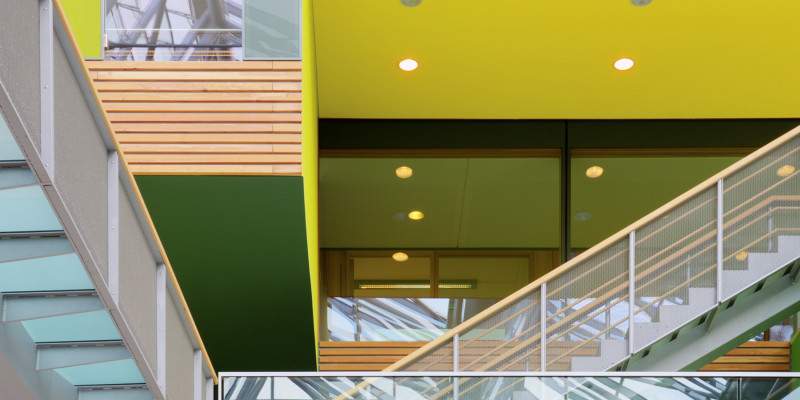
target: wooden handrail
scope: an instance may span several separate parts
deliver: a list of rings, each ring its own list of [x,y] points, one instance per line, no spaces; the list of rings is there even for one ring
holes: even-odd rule
[[[396,371],[417,358],[436,348],[441,344],[467,329],[475,325],[487,317],[501,310],[506,306],[523,297],[536,288],[549,281],[611,245],[623,239],[632,232],[644,226],[663,214],[681,205],[689,199],[716,185],[716,182],[729,176],[782,145],[800,134],[800,127],[797,127],[715,175],[620,231],[594,246],[590,249],[543,276],[480,313],[401,360],[389,367],[385,371]],[[729,211],[734,213],[741,205]],[[768,166],[764,166],[758,171],[762,171]],[[736,187],[741,182],[731,187]]]

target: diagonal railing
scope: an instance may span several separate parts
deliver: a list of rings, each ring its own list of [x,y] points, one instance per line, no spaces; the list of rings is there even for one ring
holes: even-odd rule
[[[384,371],[506,371],[603,370],[611,367],[722,303],[800,255],[800,130],[799,126],[575,258],[523,288],[389,367]]]

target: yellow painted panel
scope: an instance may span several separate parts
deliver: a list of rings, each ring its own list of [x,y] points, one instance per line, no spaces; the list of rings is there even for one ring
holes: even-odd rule
[[[644,7],[633,6],[629,0],[553,0],[488,2],[473,0],[423,0],[418,7],[404,7],[400,1],[353,0],[345,2],[315,1],[320,107],[321,118],[620,118],[765,118],[800,117],[797,95],[800,90],[800,53],[792,50],[800,40],[796,25],[800,10],[800,2],[789,0],[755,2],[748,0],[656,0]],[[413,72],[400,71],[396,63],[407,57],[418,59],[420,68]],[[630,56],[637,64],[625,73],[612,68],[614,60]]]
[[[102,16],[102,10],[100,0],[60,0],[64,9],[71,28],[77,39],[80,50],[84,58],[102,58],[102,30],[101,26]]]
[[[316,346],[319,342],[319,317],[320,313],[319,304],[319,233],[318,224],[319,218],[318,183],[319,179],[318,168],[318,118],[317,77],[315,47],[314,20],[312,0],[303,0],[302,9],[302,24],[303,30],[302,57],[303,61],[302,76],[302,169],[304,192],[306,227],[313,312]],[[320,353],[317,348],[316,354]]]

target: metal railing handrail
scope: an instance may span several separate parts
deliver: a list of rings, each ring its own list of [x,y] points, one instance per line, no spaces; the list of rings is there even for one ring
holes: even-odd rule
[[[388,367],[384,371],[393,372],[407,365],[418,358],[427,354],[431,351],[477,324],[539,288],[593,256],[627,238],[634,232],[652,222],[663,215],[682,205],[688,200],[716,186],[718,182],[730,176],[784,144],[800,135],[800,125],[718,173],[642,218],[611,236],[584,252],[517,291],[434,340]]]

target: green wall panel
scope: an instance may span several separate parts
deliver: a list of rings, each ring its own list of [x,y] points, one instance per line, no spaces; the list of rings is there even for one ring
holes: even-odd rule
[[[316,369],[314,326],[306,239],[302,177],[227,176],[138,176],[137,181],[215,368],[219,371],[306,371]]]

